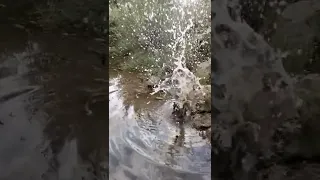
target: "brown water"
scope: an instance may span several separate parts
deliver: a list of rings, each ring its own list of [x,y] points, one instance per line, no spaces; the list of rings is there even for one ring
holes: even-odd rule
[[[146,93],[140,79],[136,75],[127,73],[110,73],[110,82],[108,82],[108,69],[100,64],[98,57],[87,51],[87,47],[96,48],[104,47],[92,40],[88,39],[41,33],[28,34],[10,25],[1,25],[0,30],[0,142],[0,179],[10,180],[17,179],[57,179],[61,180],[96,179],[140,180],[167,179],[210,179],[210,149],[207,141],[200,138],[199,133],[188,127],[180,128],[170,121],[171,102],[158,100]],[[110,172],[108,175],[108,163]],[[107,108],[109,102],[109,113]],[[109,93],[107,87],[109,83]]]

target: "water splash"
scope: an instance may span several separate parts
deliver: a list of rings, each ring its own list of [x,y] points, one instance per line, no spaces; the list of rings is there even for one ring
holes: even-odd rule
[[[111,134],[110,143],[110,165],[113,160],[118,164],[126,164],[125,159],[132,159],[138,169],[134,168],[125,168],[137,175],[139,175],[138,179],[166,179],[163,175],[172,179],[209,179],[211,166],[209,159],[211,150],[206,141],[199,137],[198,132],[190,127],[182,130],[170,121],[172,109],[172,101],[167,101],[164,105],[158,106],[146,111],[134,112],[134,108],[124,108],[120,105],[116,105],[116,102],[109,102],[111,108],[120,107],[126,111],[126,115],[118,111],[114,115],[109,118],[110,123],[115,122],[112,129],[116,130]],[[155,0],[143,0],[126,4],[126,8],[131,8],[131,13],[127,16],[133,16],[138,15],[137,20],[132,18],[133,24],[140,24],[132,27],[132,32],[141,44],[148,45],[144,47],[155,55],[159,65],[173,66],[171,74],[163,81],[159,82],[155,92],[162,90],[177,96],[179,100],[188,99],[188,94],[195,89],[202,89],[199,80],[186,66],[188,50],[192,45],[189,40],[195,36],[204,33],[202,32],[195,34],[194,31],[197,21],[192,17],[191,12],[199,8],[195,5],[200,2],[197,0],[173,0],[169,1]],[[110,177],[120,177],[119,172],[122,168],[113,169],[111,164],[110,173]],[[120,101],[121,91],[111,94],[113,100]],[[179,142],[175,142],[178,136],[181,136]],[[125,122],[126,124],[118,126],[121,122]],[[126,153],[128,149],[132,152],[130,154]],[[144,16],[139,16],[142,10]],[[126,21],[130,18],[126,16]],[[135,117],[130,117],[134,113]]]
[[[200,78],[195,76],[186,66],[186,56],[187,46],[194,46],[186,40],[192,36],[202,36],[206,33],[211,33],[208,29],[204,32],[199,34],[195,34],[194,32],[189,33],[194,28],[195,24],[189,12],[191,6],[192,7],[197,6],[198,1],[194,0],[175,0],[174,10],[179,18],[174,21],[172,26],[166,31],[173,34],[174,42],[168,45],[172,51],[170,56],[172,59],[175,67],[171,75],[163,80],[164,81],[159,82],[152,95],[160,91],[163,91],[170,94],[175,96],[180,101],[184,101],[189,100],[189,94],[192,92],[198,93],[202,93],[202,86],[199,82]]]
[[[285,54],[279,51],[275,50],[265,41],[263,37],[254,31],[240,16],[240,6],[237,0],[230,1],[224,0],[214,0],[212,3],[212,13],[214,14],[212,24],[214,31],[212,32],[213,42],[213,54],[215,65],[217,70],[212,74],[212,82],[219,87],[224,86],[224,98],[216,96],[212,97],[214,106],[221,112],[231,111],[238,113],[240,119],[244,118],[241,115],[246,103],[250,103],[253,98],[267,86],[273,92],[278,94],[279,99],[294,98],[293,91],[293,86],[292,79],[283,67],[282,60]],[[281,88],[281,84],[286,84],[286,88]],[[218,91],[216,88],[212,91]]]
[[[148,73],[163,78],[163,71],[158,72],[159,67],[163,67],[163,70],[170,68],[170,75],[166,74],[167,78],[159,83],[153,94],[157,92],[162,91],[169,93],[178,97],[182,100],[187,98],[188,94],[192,91],[202,89],[198,79],[186,66],[186,63],[195,62],[198,60],[193,50],[209,42],[209,38],[204,40],[200,38],[210,34],[210,1],[190,0],[172,0],[168,1],[154,0],[130,1],[124,1],[118,0],[119,8],[110,8],[111,20],[117,21],[120,28],[116,30],[122,32],[124,40],[120,40],[118,44],[120,51],[124,49],[135,49],[139,51],[136,47],[140,46],[144,51],[143,53],[152,54],[151,56],[145,57],[130,56],[134,62],[135,57],[146,64],[139,64],[146,67],[138,67]],[[197,42],[203,40],[201,43]]]

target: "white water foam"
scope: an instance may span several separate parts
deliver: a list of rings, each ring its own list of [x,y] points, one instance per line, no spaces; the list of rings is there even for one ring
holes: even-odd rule
[[[199,81],[201,79],[195,76],[186,66],[186,50],[188,45],[192,46],[191,44],[187,44],[187,36],[190,36],[190,33],[188,33],[194,26],[194,22],[189,15],[190,8],[197,6],[197,0],[186,1],[188,0],[176,0],[175,3],[174,9],[179,18],[174,21],[171,29],[167,31],[173,34],[174,39],[174,43],[169,47],[172,51],[171,57],[174,61],[175,68],[173,71],[171,76],[165,79],[159,83],[152,94],[154,94],[160,91],[163,91],[170,94],[175,96],[181,102],[189,100],[189,95],[192,91],[193,94],[198,93],[203,93],[202,88],[203,88]],[[191,34],[191,36],[198,36],[198,37],[202,36],[206,33],[209,34],[211,29],[207,29],[205,32],[198,34]],[[180,2],[183,1],[184,3]]]

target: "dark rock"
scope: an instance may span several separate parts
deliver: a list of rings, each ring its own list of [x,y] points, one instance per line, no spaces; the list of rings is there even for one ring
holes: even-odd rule
[[[211,126],[211,113],[207,113],[203,114],[196,114],[192,116],[191,121],[192,119],[192,124],[195,129],[201,130],[205,130],[210,128]]]
[[[185,102],[182,107],[178,106],[180,105],[176,103],[173,104],[173,113],[172,111],[173,119],[174,121],[180,123],[184,123],[188,121],[189,121],[191,113],[190,112],[190,104],[187,102]]]

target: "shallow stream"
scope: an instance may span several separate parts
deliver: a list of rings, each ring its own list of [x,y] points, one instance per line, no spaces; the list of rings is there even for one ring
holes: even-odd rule
[[[87,51],[88,47],[103,48],[99,43],[89,39],[67,36],[37,33],[29,34],[11,25],[1,26],[0,47],[1,51],[0,68],[0,163],[0,179],[12,180],[21,178],[42,179],[59,179],[64,180],[77,179],[108,179],[107,166],[110,162],[110,179],[147,179],[210,179],[210,147],[206,140],[202,139],[197,132],[188,127],[182,128],[173,123],[170,118],[172,107],[172,102],[157,99],[148,93],[143,93],[141,81],[136,74],[110,72],[110,81],[106,67],[102,66],[99,58],[93,54]],[[109,83],[109,93],[107,87]],[[107,109],[109,104],[109,114]]]

